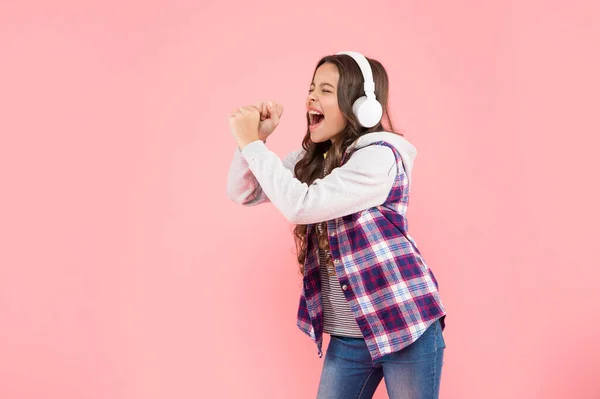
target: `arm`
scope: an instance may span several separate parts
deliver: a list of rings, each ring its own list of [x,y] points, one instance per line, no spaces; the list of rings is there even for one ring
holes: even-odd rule
[[[396,176],[396,159],[391,149],[385,146],[374,145],[357,150],[344,165],[335,169],[322,179],[318,179],[309,186],[295,178],[274,153],[268,150],[263,142],[255,141],[244,147],[242,154],[247,161],[249,168],[270,200],[289,221],[295,224],[310,224],[345,216],[366,209],[383,204],[387,198]]]
[[[265,194],[257,180],[249,168],[248,162],[237,147],[228,173],[227,188],[227,194],[230,200],[243,205],[252,206],[267,202],[269,202],[269,198]],[[300,158],[304,150],[300,149],[292,152],[287,155],[282,163],[285,169],[289,170],[293,175],[293,170],[295,165]]]

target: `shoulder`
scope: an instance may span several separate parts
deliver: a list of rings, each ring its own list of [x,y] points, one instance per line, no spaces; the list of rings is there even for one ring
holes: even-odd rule
[[[403,157],[408,157],[412,159],[416,158],[417,154],[417,150],[415,146],[406,139],[402,134],[382,131],[380,132],[369,133],[359,137],[349,148],[351,150],[361,148],[375,144],[382,145],[395,148],[398,153]]]
[[[365,161],[382,162],[382,161],[391,162],[395,162],[396,157],[393,150],[393,144],[383,141],[376,142],[372,142],[360,147],[351,148],[348,155],[348,162],[352,160],[356,161],[357,159]]]
[[[396,170],[395,166],[397,162],[396,157],[391,147],[383,143],[373,143],[366,146],[354,150],[350,155],[344,166],[348,168],[361,170],[363,174],[376,175],[385,174],[387,175]]]

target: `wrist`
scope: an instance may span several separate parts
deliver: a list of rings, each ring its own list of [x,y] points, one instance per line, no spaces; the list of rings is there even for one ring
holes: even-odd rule
[[[266,144],[266,140],[262,140],[257,138],[255,139],[247,140],[240,142],[238,142],[238,147],[240,150],[240,151],[244,149],[246,146],[254,142],[261,141]]]

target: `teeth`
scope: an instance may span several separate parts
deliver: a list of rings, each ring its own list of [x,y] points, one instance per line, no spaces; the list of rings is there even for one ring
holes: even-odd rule
[[[318,111],[314,110],[309,110],[308,113],[310,121],[311,126],[312,125],[315,123],[315,119],[314,116],[317,115],[325,117],[324,116],[324,115]]]

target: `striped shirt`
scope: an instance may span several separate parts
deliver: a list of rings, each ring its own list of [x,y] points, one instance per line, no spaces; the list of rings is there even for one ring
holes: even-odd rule
[[[319,255],[320,273],[322,289],[323,321],[323,331],[331,335],[352,337],[357,338],[363,338],[363,335],[344,295],[338,278],[336,274],[330,275],[327,265],[328,251],[319,248]],[[319,223],[318,227],[321,232],[322,227]]]

